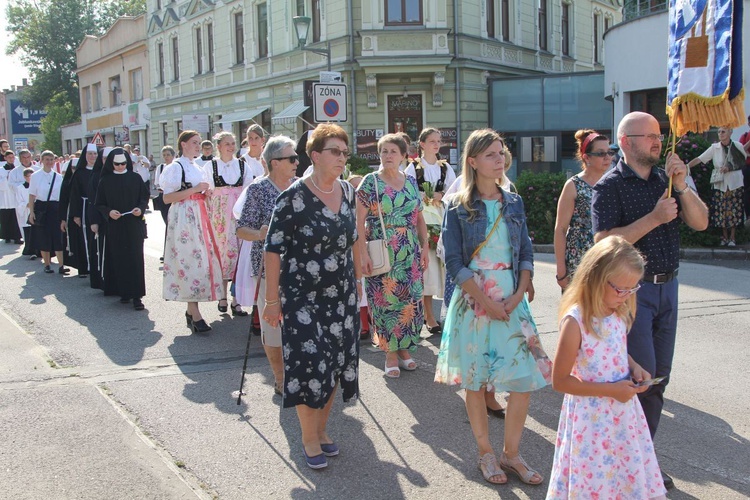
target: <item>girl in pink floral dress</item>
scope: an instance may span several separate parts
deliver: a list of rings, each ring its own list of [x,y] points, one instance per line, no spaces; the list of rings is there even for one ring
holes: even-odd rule
[[[627,332],[635,316],[635,295],[644,271],[644,262],[637,250],[621,236],[610,236],[597,243],[585,254],[561,303],[560,337],[552,374],[553,388],[565,394],[558,428],[553,466],[547,499],[642,499],[665,498],[665,489],[646,420],[636,395],[649,387],[636,385],[652,377],[627,354]]]

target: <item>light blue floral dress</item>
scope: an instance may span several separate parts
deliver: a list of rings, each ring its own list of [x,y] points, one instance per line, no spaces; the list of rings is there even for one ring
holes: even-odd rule
[[[515,392],[528,392],[540,389],[549,384],[551,372],[551,362],[542,348],[535,323],[526,296],[511,313],[509,322],[490,319],[485,310],[467,293],[457,286],[448,310],[437,363],[435,381],[452,385],[459,385],[464,389],[476,391],[485,385],[488,390]],[[501,202],[483,200],[487,208],[489,240],[472,260],[468,268],[474,271],[474,279],[485,294],[498,302],[512,294],[515,288],[512,266],[512,250],[505,220],[500,220],[494,230],[495,222],[500,215]]]

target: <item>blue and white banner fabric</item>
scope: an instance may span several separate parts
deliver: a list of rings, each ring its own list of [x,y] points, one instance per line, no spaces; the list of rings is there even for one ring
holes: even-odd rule
[[[669,0],[669,78],[667,94],[668,108],[674,130],[679,136],[688,131],[701,132],[712,126],[737,126],[744,123],[741,44],[742,0]]]

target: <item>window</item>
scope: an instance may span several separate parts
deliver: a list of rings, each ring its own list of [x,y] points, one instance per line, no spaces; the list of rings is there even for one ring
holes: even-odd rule
[[[200,27],[195,29],[196,55],[196,64],[197,74],[203,74],[203,50],[202,35],[202,31]]]
[[[305,0],[296,0],[296,16],[304,16],[305,14]]]
[[[65,153],[70,154],[73,152],[72,149],[72,140],[66,140]]]
[[[182,120],[176,120],[175,123],[176,134],[175,135],[175,144],[180,134],[183,130]]]
[[[561,51],[563,55],[568,56],[570,55],[570,33],[569,28],[570,24],[570,5],[565,3],[562,4],[561,25]]]
[[[156,2],[156,6],[157,10],[161,10],[162,6],[162,2],[161,0],[157,0]]]
[[[486,0],[486,26],[487,36],[490,38],[495,38],[496,33],[495,32],[495,0]]]
[[[177,36],[171,39],[172,47],[172,54],[173,76],[173,80],[178,81],[180,77],[179,64],[179,45]]]
[[[235,64],[242,64],[245,62],[244,45],[244,36],[243,15],[242,11],[234,14],[234,22],[235,44]]]
[[[158,70],[159,81],[159,85],[163,85],[165,82],[165,71],[164,56],[164,52],[163,43],[159,43],[157,46]]]
[[[600,35],[599,31],[600,15],[597,13],[595,13],[593,19],[593,57],[594,63],[599,63],[600,59],[599,55],[600,47],[599,39]]]
[[[666,101],[666,88],[653,89],[630,93],[630,111],[641,111],[651,114],[657,119],[662,130],[669,130],[669,120],[666,113],[666,108],[664,104]]]
[[[385,7],[386,25],[419,25],[423,23],[422,0],[385,0]]]
[[[130,101],[139,101],[143,99],[143,88],[142,69],[138,68],[133,70],[129,72],[130,92]]]
[[[121,96],[122,96],[121,82],[119,74],[118,75],[109,79],[110,106],[111,107],[119,106],[122,102]]]
[[[539,48],[542,50],[548,50],[548,41],[547,18],[547,0],[539,0],[538,18],[539,40]]]
[[[312,43],[319,42],[321,39],[321,25],[320,0],[312,0]]]
[[[78,138],[80,139],[76,139],[76,151],[82,149],[82,139]]]
[[[168,124],[166,122],[162,122],[161,125],[161,130],[162,146],[165,146],[169,144],[168,128]]]
[[[83,98],[82,109],[86,112],[92,112],[92,103],[91,88],[92,87],[88,86],[83,88]]]
[[[267,3],[257,5],[257,19],[258,25],[257,29],[258,37],[258,58],[263,58],[268,56],[268,28],[267,7]]]
[[[210,72],[214,71],[214,50],[213,27],[211,23],[206,25],[207,38],[208,60],[208,71]]]
[[[502,41],[510,41],[510,0],[501,0],[502,18]]]
[[[101,92],[101,83],[96,83],[92,85],[93,99],[93,110],[98,111],[102,109]]]

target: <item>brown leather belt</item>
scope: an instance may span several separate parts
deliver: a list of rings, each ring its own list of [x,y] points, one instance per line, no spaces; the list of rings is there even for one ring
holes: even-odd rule
[[[657,274],[653,275],[644,275],[642,281],[647,283],[660,284],[664,284],[668,282],[677,277],[678,273],[678,269],[670,273]]]

